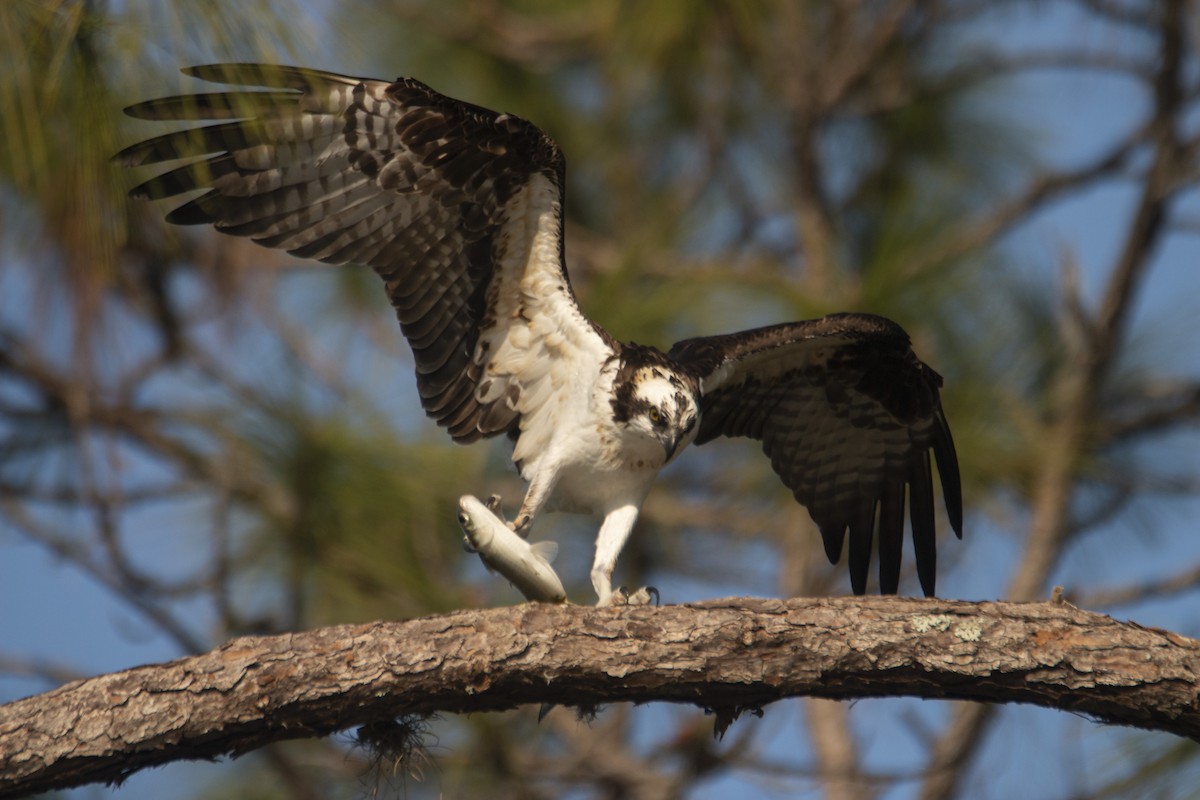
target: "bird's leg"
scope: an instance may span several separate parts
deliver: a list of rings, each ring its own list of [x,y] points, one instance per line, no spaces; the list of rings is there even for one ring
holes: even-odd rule
[[[597,537],[595,557],[591,573],[591,579],[598,598],[597,606],[604,607],[623,600],[623,595],[619,597],[614,594],[611,584],[611,578],[618,556],[634,526],[640,509],[635,505],[624,505],[610,512],[605,518],[601,526]]]
[[[544,472],[534,476],[530,484],[516,517],[506,524],[523,538],[528,538],[532,521],[537,514],[545,505],[555,485],[558,476]]]

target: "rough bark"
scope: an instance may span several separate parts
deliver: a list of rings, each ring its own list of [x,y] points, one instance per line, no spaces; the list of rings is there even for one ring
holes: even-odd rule
[[[898,695],[1036,704],[1086,714],[1103,721],[1163,730],[1200,741],[1200,641],[1052,603],[975,603],[885,597],[775,600],[738,598],[683,606],[607,608],[533,604],[486,610],[463,611],[408,621],[339,626],[288,635],[237,639],[209,653],[66,684],[51,692],[0,706],[0,797],[10,797],[90,782],[119,780],[139,768],[175,760],[240,754],[276,740],[316,736],[409,713],[486,711],[536,703],[572,705],[654,700],[691,703],[718,710],[718,721],[782,698],[803,695],[837,698]]]

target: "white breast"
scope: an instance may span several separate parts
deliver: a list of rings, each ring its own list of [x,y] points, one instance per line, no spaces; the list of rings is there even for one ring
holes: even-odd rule
[[[662,465],[664,454],[659,446],[625,440],[612,419],[612,385],[616,372],[615,362],[609,362],[596,375],[584,395],[579,384],[574,384],[547,403],[538,415],[523,418],[522,433],[514,449],[514,461],[521,454],[520,464],[522,477],[531,482],[540,474],[549,471],[558,477],[547,508],[551,509],[603,515],[612,509],[627,504],[640,504]]]

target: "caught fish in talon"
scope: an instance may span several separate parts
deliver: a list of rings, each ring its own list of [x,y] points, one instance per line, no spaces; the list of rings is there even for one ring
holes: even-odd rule
[[[557,552],[557,544],[551,540],[532,544],[513,531],[482,502],[470,494],[459,498],[459,522],[464,532],[464,545],[474,548],[486,567],[502,575],[530,601],[561,603],[566,601],[566,594],[560,579],[550,565]]]

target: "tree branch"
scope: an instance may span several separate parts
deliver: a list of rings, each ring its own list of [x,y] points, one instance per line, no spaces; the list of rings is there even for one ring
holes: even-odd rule
[[[340,626],[281,636],[240,638],[206,654],[70,683],[51,692],[0,706],[0,798],[99,781],[118,781],[142,767],[178,760],[241,754],[276,740],[317,736],[399,715],[496,710],[537,703],[572,705],[651,700],[692,703],[719,710],[718,720],[787,697],[907,696],[1037,704],[1090,715],[1104,721],[1163,730],[1200,741],[1200,641],[1052,603],[975,603],[881,597],[783,600],[729,599],[684,606],[599,608],[534,604],[459,612],[407,621]]]

